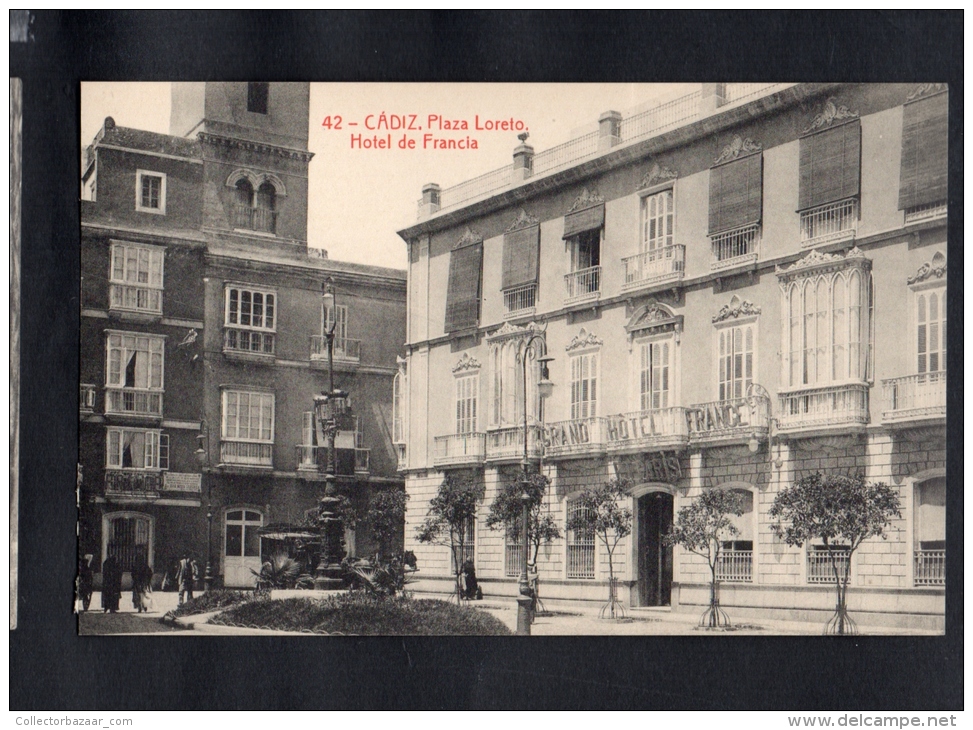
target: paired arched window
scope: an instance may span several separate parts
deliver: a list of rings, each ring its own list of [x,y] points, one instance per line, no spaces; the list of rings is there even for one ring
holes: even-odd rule
[[[277,211],[279,191],[274,183],[268,180],[261,181],[252,179],[252,175],[245,175],[241,174],[232,185],[235,189],[234,198],[233,224],[235,228],[258,231],[268,233],[276,233]]]

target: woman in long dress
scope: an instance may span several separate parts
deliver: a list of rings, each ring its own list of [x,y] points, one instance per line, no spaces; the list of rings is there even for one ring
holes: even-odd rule
[[[144,557],[140,557],[132,572],[132,595],[133,605],[138,613],[148,611],[148,605],[150,601],[151,585],[153,574],[151,569]]]
[[[102,606],[105,612],[117,613],[121,594],[122,571],[120,566],[114,556],[110,555],[103,563],[102,578]]]

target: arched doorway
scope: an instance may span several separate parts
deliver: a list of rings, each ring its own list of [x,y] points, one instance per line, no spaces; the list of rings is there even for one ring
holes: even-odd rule
[[[637,586],[638,602],[640,606],[670,606],[673,572],[673,552],[671,546],[665,544],[663,538],[671,529],[673,520],[673,496],[668,492],[658,488],[647,491],[637,498],[637,567],[638,571]]]

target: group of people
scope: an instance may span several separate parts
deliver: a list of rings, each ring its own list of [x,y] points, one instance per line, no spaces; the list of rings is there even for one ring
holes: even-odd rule
[[[118,613],[122,591],[123,568],[115,555],[109,554],[102,566],[102,580],[101,599],[103,611],[107,613]],[[133,608],[139,613],[147,612],[153,609],[152,587],[153,571],[144,555],[139,555],[131,569],[132,595]],[[179,604],[192,599],[199,577],[198,563],[188,555],[184,555],[175,568],[172,583],[179,591]],[[79,562],[77,582],[77,593],[83,611],[89,610],[94,587],[93,555],[87,553]],[[167,572],[163,580],[163,591],[167,588],[171,580]]]

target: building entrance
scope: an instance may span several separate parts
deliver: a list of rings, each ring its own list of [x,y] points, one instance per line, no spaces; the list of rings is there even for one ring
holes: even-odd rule
[[[671,528],[673,517],[673,497],[665,492],[653,492],[644,495],[638,499],[638,588],[639,606],[670,606],[673,564],[672,555],[672,547],[664,544],[663,537]]]

